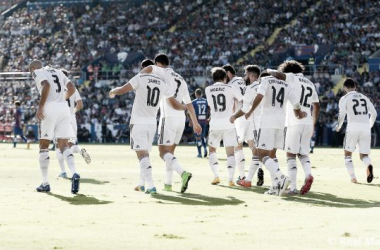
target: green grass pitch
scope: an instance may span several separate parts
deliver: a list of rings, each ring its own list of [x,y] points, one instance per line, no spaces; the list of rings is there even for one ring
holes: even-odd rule
[[[11,148],[11,144],[0,144],[0,249],[191,249],[282,249],[380,249],[380,180],[376,177],[372,184],[366,184],[365,168],[355,153],[354,160],[356,173],[360,184],[351,184],[346,170],[342,149],[317,148],[311,156],[313,174],[315,179],[311,192],[306,196],[278,197],[262,195],[269,183],[269,173],[265,171],[265,188],[254,187],[250,189],[228,187],[224,149],[219,149],[221,185],[215,186],[209,185],[213,177],[208,165],[208,159],[195,159],[196,147],[179,146],[176,155],[183,167],[193,173],[187,193],[180,194],[180,177],[174,173],[173,193],[162,191],[165,174],[164,162],[158,157],[158,150],[155,146],[151,153],[154,180],[159,193],[156,197],[133,190],[138,179],[139,167],[135,154],[128,146],[86,145],[86,150],[92,155],[92,163],[88,166],[79,155],[75,155],[77,166],[82,178],[79,196],[70,193],[70,181],[55,178],[60,172],[54,151],[50,153],[49,177],[52,190],[49,194],[38,193],[34,190],[41,182],[38,160],[38,145],[34,144],[30,150],[26,150],[23,143],[16,149]],[[372,151],[375,177],[379,175],[380,153],[378,149]],[[284,152],[280,151],[278,155],[282,172],[287,172]],[[298,162],[298,189],[302,185],[304,174]],[[249,151],[246,147],[247,167],[250,161]]]

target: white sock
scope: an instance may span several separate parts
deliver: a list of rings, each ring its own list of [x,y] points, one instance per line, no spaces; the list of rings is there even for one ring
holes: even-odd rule
[[[297,163],[295,158],[287,158],[287,160],[288,172],[291,183],[291,190],[297,189],[296,188],[297,170]]]
[[[138,186],[145,186],[145,183],[144,174],[141,170],[141,167],[140,170],[139,181]]]
[[[262,159],[263,166],[264,165],[270,173],[272,182],[272,186],[277,186],[278,182],[277,173],[279,169],[278,168],[278,163],[275,162],[274,159],[273,159],[268,156],[267,156]]]
[[[80,147],[78,145],[75,145],[71,146],[71,149],[73,153],[80,153],[81,151]]]
[[[218,163],[218,158],[216,153],[211,153],[209,156],[209,164],[212,171],[214,175],[214,179],[215,178],[219,177],[218,168],[219,164]]]
[[[348,156],[346,156],[345,159],[345,164],[348,172],[351,178],[351,179],[356,178],[354,170],[354,166],[352,160],[352,158]]]
[[[169,153],[166,153],[163,158],[165,162],[166,168],[166,177],[165,184],[170,185],[172,185],[173,170],[172,161],[173,155]]]
[[[64,162],[64,158],[62,153],[59,148],[56,148],[56,155],[61,171],[61,173],[65,173],[66,172]]]
[[[144,179],[147,181],[148,189],[152,189],[154,186],[152,174],[152,167],[150,162],[149,157],[145,157],[140,160],[140,170],[143,174],[144,175]]]
[[[253,156],[252,159],[252,161],[250,165],[248,176],[246,177],[246,181],[252,181],[253,177],[255,174],[257,170],[260,166],[260,162],[258,157],[257,156]]]
[[[63,154],[63,156],[66,160],[66,162],[72,174],[72,175],[77,174],[76,167],[74,159],[74,156],[70,148],[65,148],[62,154]]]
[[[243,151],[244,150],[237,150],[236,152],[235,150],[235,154],[236,164],[238,168],[239,174],[239,175],[241,179],[245,177],[245,157]]]
[[[365,165],[367,167],[370,165],[372,165],[372,162],[370,157],[368,156],[366,156],[362,158],[362,161]]]
[[[235,156],[231,156],[227,157],[227,165],[229,176],[229,181],[233,181],[234,179],[235,167],[236,165]]]
[[[305,174],[305,178],[307,178],[310,174],[311,176],[311,165],[310,158],[307,156],[303,156],[299,157],[299,159],[301,163]]]
[[[39,159],[40,167],[42,175],[43,183],[44,186],[48,184],[48,167],[50,162],[49,151],[43,150],[41,150],[39,154]]]

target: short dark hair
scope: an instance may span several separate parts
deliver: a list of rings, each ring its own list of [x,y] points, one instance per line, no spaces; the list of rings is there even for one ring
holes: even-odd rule
[[[344,82],[343,86],[347,87],[348,88],[356,88],[358,86],[356,82],[351,78],[347,78]]]
[[[260,75],[261,71],[259,67],[260,66],[254,65],[247,65],[244,69],[245,71],[256,74],[258,78]]]
[[[303,65],[300,63],[294,60],[288,60],[290,61],[286,61],[279,65],[278,70],[283,73],[302,73],[304,70],[305,69]]]
[[[69,73],[66,69],[61,69],[61,70],[64,74],[67,78],[69,74]]]
[[[154,60],[155,63],[160,63],[166,66],[168,66],[170,63],[170,61],[167,55],[163,53],[158,53],[160,54],[157,54]]]
[[[149,59],[144,59],[141,63],[141,69],[143,69],[147,67],[147,66],[154,65],[154,64],[153,60]]]
[[[203,92],[202,89],[198,88],[195,90],[195,93],[196,95],[201,96]]]
[[[223,68],[219,67],[215,67],[211,69],[211,71],[212,77],[214,82],[222,81],[227,77],[227,73],[226,72]]]
[[[222,67],[226,72],[230,72],[231,74],[236,75],[236,71],[233,66],[229,65],[231,64],[227,64]]]
[[[17,100],[17,101],[14,102],[15,105],[19,107],[21,104],[21,102]]]

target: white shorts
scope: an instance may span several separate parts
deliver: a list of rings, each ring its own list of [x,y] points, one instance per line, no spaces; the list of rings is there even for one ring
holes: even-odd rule
[[[357,145],[359,148],[359,153],[364,154],[368,154],[370,153],[371,143],[371,134],[370,130],[366,131],[347,131],[344,139],[344,143],[343,146],[344,150],[351,152],[354,152]]]
[[[161,118],[159,123],[158,140],[158,145],[160,145],[171,146],[175,144],[177,145],[180,143],[183,133],[185,126],[185,118],[173,117],[168,117],[164,118]]]
[[[74,145],[77,141],[77,123],[76,116],[75,114],[71,114],[71,123],[74,134],[74,137],[72,138],[70,138],[69,142],[73,143]]]
[[[74,137],[74,133],[72,129],[71,120],[71,116],[69,108],[67,105],[67,102],[46,102],[44,109],[44,119],[40,122],[39,131],[39,138],[46,140],[53,140],[54,138],[61,139],[69,139]]]
[[[314,130],[312,125],[311,125],[299,124],[301,125],[296,125],[285,128],[285,146],[284,150],[287,152],[294,154],[309,155],[310,149],[310,143],[313,133]]]
[[[209,132],[208,145],[214,148],[216,148],[220,147],[221,140],[223,140],[224,147],[236,147],[238,144],[236,129],[225,129],[223,130],[212,130]]]
[[[156,131],[157,127],[156,124],[131,124],[130,127],[130,141],[131,149],[135,151],[146,151],[150,152],[151,150]]]
[[[238,139],[238,142],[241,143],[249,141],[254,139],[253,129],[254,130],[253,122],[251,122],[245,119],[245,117],[241,117],[235,121],[235,126]]]
[[[268,128],[261,128],[258,130],[256,147],[259,149],[267,150],[269,151],[275,149],[283,149],[284,147],[284,130],[282,129]]]

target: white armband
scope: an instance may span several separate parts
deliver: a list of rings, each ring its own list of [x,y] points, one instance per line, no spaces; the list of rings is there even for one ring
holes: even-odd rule
[[[298,110],[301,109],[301,105],[298,103],[294,105],[294,110]]]

